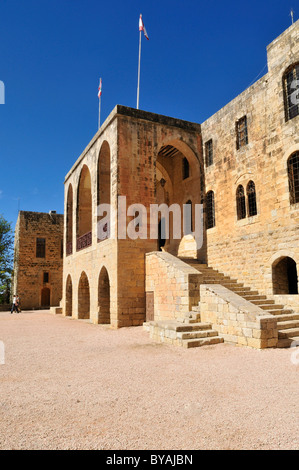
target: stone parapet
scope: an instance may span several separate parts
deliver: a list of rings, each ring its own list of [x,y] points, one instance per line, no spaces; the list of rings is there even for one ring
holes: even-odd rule
[[[259,349],[277,347],[278,337],[277,322],[276,318],[228,289],[220,285],[201,285],[200,290],[201,322],[211,322],[213,329],[217,330],[219,335],[226,342],[247,346]]]

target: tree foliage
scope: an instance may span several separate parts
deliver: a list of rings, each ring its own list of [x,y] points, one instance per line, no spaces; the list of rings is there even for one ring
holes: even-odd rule
[[[13,257],[13,233],[10,222],[9,224],[0,213],[0,303],[9,303],[11,280],[12,267]]]

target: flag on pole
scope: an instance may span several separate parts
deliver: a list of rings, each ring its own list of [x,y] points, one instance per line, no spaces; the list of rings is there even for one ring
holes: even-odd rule
[[[148,41],[149,39],[149,38],[145,27],[142,19],[142,15],[140,13],[139,26],[139,31],[143,31],[144,33],[144,35]]]
[[[100,77],[100,82],[98,90],[98,98],[100,98],[102,93],[102,80]]]

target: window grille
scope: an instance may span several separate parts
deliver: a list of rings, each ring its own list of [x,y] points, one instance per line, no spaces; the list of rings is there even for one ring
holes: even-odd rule
[[[286,121],[292,119],[298,115],[299,113],[299,63],[291,67],[284,75],[283,81],[284,91],[285,109]],[[296,90],[298,93],[297,95]]]
[[[238,150],[248,144],[248,136],[247,121],[247,117],[245,116],[239,120],[236,124],[237,142],[237,148]]]
[[[240,220],[246,218],[246,201],[245,196],[244,189],[242,185],[239,185],[237,189],[236,197],[237,207],[237,216],[238,220]]]
[[[247,186],[248,207],[248,213],[249,217],[257,215],[257,209],[256,196],[255,183],[252,181],[250,181]]]
[[[207,167],[212,165],[213,163],[213,141],[212,139],[207,142],[206,142],[205,146],[205,150],[206,164]]]
[[[215,225],[215,210],[214,193],[213,191],[209,191],[206,196],[206,217],[207,229],[213,228]]]
[[[289,159],[288,162],[288,178],[289,182],[290,200],[291,204],[294,204],[299,203],[299,152],[295,152]]]

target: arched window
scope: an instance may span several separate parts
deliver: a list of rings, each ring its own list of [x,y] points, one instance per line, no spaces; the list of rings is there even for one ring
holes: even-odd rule
[[[67,202],[66,229],[66,255],[68,255],[72,254],[72,250],[73,230],[73,191],[71,183],[68,189]]]
[[[111,176],[111,160],[110,147],[107,141],[104,141],[101,148],[98,160],[97,177],[97,220],[98,224],[97,229],[98,233],[97,234],[98,242],[110,237],[110,224],[109,215],[105,210],[104,212],[100,211],[100,205],[105,204],[110,205],[110,198]]]
[[[257,215],[257,210],[256,195],[255,184],[253,181],[249,181],[248,185],[247,186],[248,207],[248,215],[249,217]]]
[[[215,225],[215,210],[214,193],[213,191],[209,191],[206,196],[206,217],[207,229],[213,228]]]
[[[189,200],[184,205],[188,207],[184,210],[184,235],[188,235],[192,233],[193,231],[193,211],[192,202],[193,201]]]
[[[285,106],[285,111],[286,121],[290,120],[299,115],[299,102],[298,98],[299,90],[299,63],[297,63],[288,68],[285,73],[283,77],[284,98]]]
[[[77,195],[77,251],[82,249],[92,244],[92,206],[91,183],[91,176],[88,167],[84,165],[80,176]]]
[[[296,152],[289,158],[288,163],[288,176],[289,184],[290,196],[290,200],[291,204],[294,204],[299,203],[299,152]]]
[[[244,189],[242,185],[239,185],[237,189],[236,196],[237,212],[237,216],[238,220],[240,220],[246,218],[246,202]]]
[[[185,179],[189,178],[190,174],[190,170],[189,163],[186,157],[184,157],[182,161],[183,163],[183,179]]]

